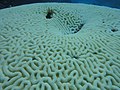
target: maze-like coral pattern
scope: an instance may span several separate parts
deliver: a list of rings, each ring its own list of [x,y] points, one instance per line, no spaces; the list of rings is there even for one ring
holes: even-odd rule
[[[0,72],[0,90],[120,90],[120,27],[120,20],[117,18],[120,18],[120,12],[119,10],[94,6],[90,6],[81,4],[52,4],[37,4],[27,5],[0,10]]]

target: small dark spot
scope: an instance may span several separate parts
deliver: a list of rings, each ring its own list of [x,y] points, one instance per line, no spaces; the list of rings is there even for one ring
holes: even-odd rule
[[[10,78],[7,80],[10,81]]]
[[[76,56],[71,57],[77,59],[80,57]]]
[[[119,31],[117,30],[119,29],[114,29],[114,28],[110,30],[113,32]]]
[[[36,60],[36,58],[34,57],[32,57],[32,60]]]
[[[73,32],[76,33],[80,30],[76,30],[76,31]]]
[[[46,19],[51,19],[53,16],[54,11],[52,9],[48,9],[46,17]]]
[[[65,17],[64,20],[67,20]]]
[[[74,29],[71,29],[71,31],[74,31]]]
[[[93,54],[97,54],[97,52],[93,52]]]
[[[78,27],[79,30],[81,30],[81,29],[84,25],[85,24],[80,24]]]
[[[49,12],[46,16],[47,19],[51,19],[52,18],[52,14],[50,13]]]
[[[58,78],[59,77],[59,73],[56,73],[56,77]]]

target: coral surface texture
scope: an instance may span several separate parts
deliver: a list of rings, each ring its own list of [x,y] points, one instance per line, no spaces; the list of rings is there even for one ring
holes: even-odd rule
[[[90,5],[84,4],[46,3],[37,3],[31,4],[18,6],[4,9],[0,10],[0,90],[120,90],[120,10],[101,6]]]

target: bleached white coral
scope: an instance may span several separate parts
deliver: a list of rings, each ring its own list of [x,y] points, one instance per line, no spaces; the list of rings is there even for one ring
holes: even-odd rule
[[[65,4],[49,3],[51,4],[45,3],[47,4],[36,4],[26,5],[0,10],[0,90],[120,90],[120,10],[103,7],[94,6],[90,5],[78,4]]]

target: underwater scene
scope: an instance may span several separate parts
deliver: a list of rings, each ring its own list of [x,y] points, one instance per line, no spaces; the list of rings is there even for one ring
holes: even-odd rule
[[[0,90],[120,90],[120,0],[0,0]]]

